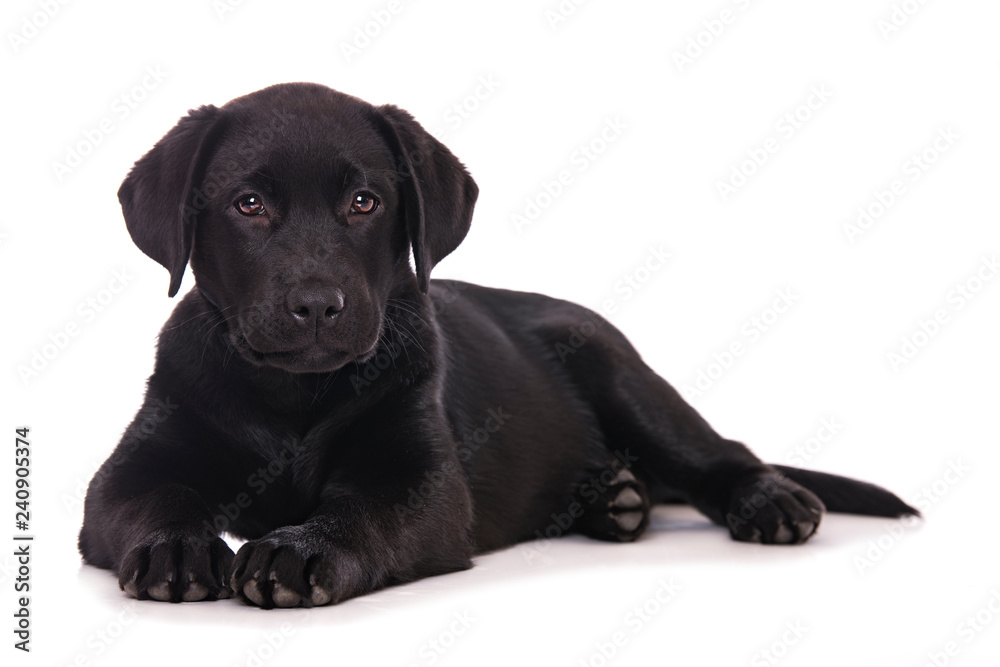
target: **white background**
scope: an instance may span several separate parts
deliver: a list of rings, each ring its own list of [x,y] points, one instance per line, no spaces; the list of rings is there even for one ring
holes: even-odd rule
[[[996,212],[1000,6],[992,1],[898,3],[897,14],[891,1],[662,3],[591,0],[554,25],[546,15],[558,2],[403,1],[384,28],[389,0],[357,3],[245,2],[220,16],[218,1],[66,3],[46,19],[40,2],[11,0],[3,16],[4,214],[0,219],[4,328],[3,425],[12,449],[16,425],[32,428],[32,654],[12,650],[13,546],[1,548],[3,664],[374,665],[927,665],[995,665],[1000,658],[1000,581],[995,523],[996,425],[1000,285],[984,263],[1000,251]],[[694,383],[702,370],[716,378],[694,403],[722,434],[743,440],[765,459],[783,463],[805,446],[808,466],[876,481],[928,510],[922,524],[831,515],[811,543],[795,549],[737,544],[686,507],[659,509],[647,537],[632,545],[609,545],[574,537],[483,556],[472,571],[428,580],[314,611],[259,611],[232,601],[176,605],[128,602],[109,573],[81,566],[75,546],[85,485],[139,406],[159,327],[170,313],[167,272],[131,245],[114,193],[129,167],[190,108],[296,79],[320,82],[376,103],[397,103],[434,130],[468,166],[482,189],[471,234],[434,275],[552,294],[596,308],[614,299],[612,321],[626,332],[652,367],[678,386]],[[903,190],[852,243],[845,229],[898,179]],[[13,456],[3,455],[2,540],[13,545]],[[743,326],[767,312],[781,289],[793,294],[794,304],[753,341]],[[940,309],[946,319],[903,365],[889,359]],[[753,173],[724,202],[719,189],[735,169]],[[564,169],[573,181],[551,200],[543,187]],[[61,177],[54,166],[76,149],[89,154]],[[643,269],[652,247],[672,256],[659,271]],[[350,57],[343,51],[366,26],[376,36]],[[530,200],[545,206],[524,229],[514,227]],[[623,127],[609,144],[596,140],[609,120]],[[49,355],[36,375],[21,377],[36,353]],[[129,278],[123,291],[106,292],[117,270]],[[662,581],[680,587],[671,600],[657,601]],[[633,293],[619,287],[626,275],[646,281]],[[98,145],[82,147],[107,117]],[[736,341],[744,352],[730,361],[722,354]],[[957,298],[957,286],[978,290],[970,301]],[[595,158],[581,161],[580,146],[593,143]],[[772,147],[762,166],[743,162]],[[924,151],[933,164],[911,171]],[[87,299],[106,300],[93,314]]]

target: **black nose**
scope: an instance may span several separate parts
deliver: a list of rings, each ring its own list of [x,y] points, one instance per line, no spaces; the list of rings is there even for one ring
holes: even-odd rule
[[[345,296],[340,289],[310,287],[306,288],[294,288],[287,296],[287,307],[294,320],[303,323],[315,323],[321,326],[332,324],[337,314],[342,311],[345,305]]]

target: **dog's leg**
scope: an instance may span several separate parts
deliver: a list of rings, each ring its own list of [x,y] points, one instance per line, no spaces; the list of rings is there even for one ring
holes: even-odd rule
[[[825,506],[814,494],[759,460],[743,444],[720,437],[676,391],[646,365],[622,334],[608,324],[564,361],[566,366],[597,414],[610,448],[633,458],[644,479],[649,483],[654,500],[667,492],[678,495],[717,523],[728,527],[734,539],[776,544],[799,543],[811,537],[818,525]]]
[[[379,406],[378,414],[354,424],[354,436],[330,445],[334,458],[320,495],[320,503],[303,524],[282,527],[244,545],[236,555],[230,587],[245,601],[264,608],[320,605],[335,603],[391,585],[471,567],[472,543],[472,500],[441,409],[419,400],[420,405]]]
[[[227,581],[233,553],[214,529],[207,503],[186,478],[193,472],[200,474],[211,468],[211,461],[200,460],[197,472],[186,465],[196,460],[171,433],[172,420],[164,423],[164,415],[153,397],[148,399],[113,454],[98,471],[91,483],[86,497],[84,522],[79,539],[80,550],[87,563],[116,571],[121,589],[132,597],[173,602],[211,600],[229,596]]]

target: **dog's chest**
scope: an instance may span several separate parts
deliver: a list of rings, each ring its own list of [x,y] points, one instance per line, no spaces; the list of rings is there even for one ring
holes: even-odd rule
[[[246,424],[235,446],[245,452],[250,449],[251,456],[233,457],[240,461],[230,472],[226,504],[232,519],[233,531],[251,538],[280,526],[301,522],[315,509],[328,472],[327,458],[324,453],[330,446],[332,435],[327,427],[315,427],[302,433]]]

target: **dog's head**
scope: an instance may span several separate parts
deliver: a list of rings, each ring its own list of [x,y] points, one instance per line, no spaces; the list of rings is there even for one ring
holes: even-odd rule
[[[139,248],[170,271],[169,296],[175,296],[189,258],[200,293],[224,316],[232,344],[249,361],[295,372],[327,372],[375,354],[388,298],[399,282],[414,280],[408,257],[412,247],[419,290],[427,291],[431,268],[458,246],[468,232],[478,188],[457,158],[404,111],[390,105],[378,107],[319,85],[296,83],[272,86],[217,107],[207,105],[189,113],[134,165],[118,192],[128,230]]]

